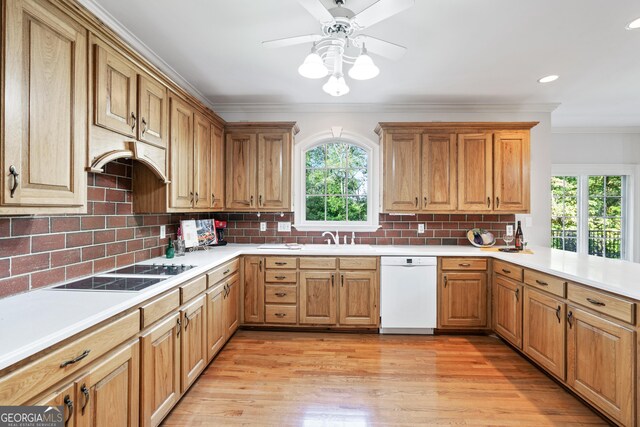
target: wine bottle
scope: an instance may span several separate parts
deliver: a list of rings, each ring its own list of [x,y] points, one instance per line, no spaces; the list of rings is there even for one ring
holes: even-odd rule
[[[523,234],[521,226],[521,221],[517,221],[517,229],[515,235],[515,240],[514,245],[516,250],[520,251],[523,250]]]

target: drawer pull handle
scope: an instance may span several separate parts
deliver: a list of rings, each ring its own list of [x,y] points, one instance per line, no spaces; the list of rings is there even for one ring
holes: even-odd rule
[[[284,297],[288,294],[285,292],[277,292],[276,291],[275,296],[280,297]]]
[[[568,323],[570,328],[572,328],[573,324],[573,315],[572,311],[569,311],[567,318]]]
[[[74,364],[88,356],[90,352],[90,350],[85,350],[83,353],[76,357],[70,360],[63,362],[60,366],[60,368],[63,368],[69,365]]]
[[[548,286],[548,282],[547,284],[546,282],[536,279],[536,283],[539,285],[544,286]]]
[[[502,269],[502,272],[506,274],[510,274],[511,272],[511,271],[506,269]]]
[[[558,304],[556,311],[556,316],[558,320],[559,324],[561,322],[561,318],[560,314],[561,310],[561,306],[559,305]]]
[[[224,272],[223,270],[223,275],[225,275],[229,273],[230,271],[230,270],[228,267]]]
[[[275,313],[275,316],[281,318],[285,317],[287,315],[284,313]]]
[[[587,301],[592,304],[598,306],[604,306],[607,305],[603,302],[590,298],[586,298]]]
[[[276,279],[281,280],[285,279],[287,277],[285,276],[275,276]]]
[[[469,267],[472,265],[469,263],[459,263],[458,265],[461,267]]]
[[[90,399],[89,391],[85,383],[81,387],[80,391],[81,391],[84,397],[84,401],[81,407],[81,411],[82,415],[84,415],[85,409]]]
[[[66,427],[73,414],[73,410],[74,406],[73,401],[70,397],[69,395],[65,395],[64,400],[64,405],[67,407],[68,411],[68,415],[64,422],[65,427]]]
[[[282,266],[287,265],[287,262],[275,262],[275,265]]]

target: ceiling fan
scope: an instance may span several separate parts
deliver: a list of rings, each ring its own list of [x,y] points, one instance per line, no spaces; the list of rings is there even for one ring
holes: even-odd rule
[[[342,96],[350,91],[343,74],[343,63],[353,64],[348,73],[349,77],[359,80],[366,80],[379,75],[379,69],[368,54],[368,51],[393,60],[399,60],[406,51],[405,47],[364,34],[359,34],[360,31],[411,7],[416,0],[379,0],[357,14],[345,7],[345,0],[333,0],[337,6],[327,10],[320,0],[296,0],[321,23],[322,34],[311,34],[261,42],[264,47],[277,48],[313,42],[313,47],[298,70],[302,76],[314,79],[330,76],[323,87],[324,91],[333,96]]]

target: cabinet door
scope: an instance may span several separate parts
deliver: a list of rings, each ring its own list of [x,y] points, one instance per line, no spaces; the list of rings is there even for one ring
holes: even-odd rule
[[[456,138],[455,134],[422,135],[422,202],[422,209],[428,211],[452,211],[457,209],[457,165]]]
[[[66,384],[50,394],[39,400],[31,403],[32,405],[45,406],[63,406],[63,411],[62,418],[64,427],[76,427],[76,415],[77,399],[75,393],[75,383],[69,383],[71,384]]]
[[[341,325],[361,325],[374,326],[378,325],[379,315],[378,302],[379,298],[378,291],[379,289],[376,271],[340,271],[340,285],[339,298],[340,302],[339,321]]]
[[[207,327],[206,331],[207,339],[207,360],[210,361],[215,356],[225,343],[225,320],[223,307],[226,289],[221,286],[216,286],[213,290],[207,293]]]
[[[182,324],[181,353],[181,390],[183,394],[197,378],[206,365],[207,357],[207,345],[205,332],[206,328],[205,306],[206,302],[205,296],[197,298],[191,303],[181,310]]]
[[[209,208],[211,204],[211,190],[210,186],[211,172],[211,136],[210,132],[211,128],[210,122],[204,117],[199,114],[195,114],[194,127],[194,208]]]
[[[104,45],[95,44],[95,95],[95,124],[130,137],[136,139],[137,115],[137,70],[124,58]]]
[[[473,272],[457,273],[448,273],[444,272],[440,281],[440,323],[442,327],[487,327],[487,292],[486,273]]]
[[[276,209],[291,210],[291,142],[287,133],[270,133],[268,134],[258,134],[258,196],[257,205],[259,210],[264,209]]]
[[[165,87],[155,80],[144,75],[138,75],[138,116],[139,120],[138,131],[138,140],[163,148],[167,148],[167,92]]]
[[[512,212],[528,212],[530,199],[530,153],[528,132],[497,132],[494,136],[493,152],[494,166],[493,190],[494,194],[494,210]]]
[[[256,134],[228,134],[226,141],[227,160],[226,164],[227,172],[226,195],[226,208],[231,209],[239,209],[244,210],[255,209],[257,201],[255,200],[256,194],[257,159],[256,138]]]
[[[498,275],[494,275],[492,292],[493,304],[493,314],[494,330],[502,337],[518,348],[522,348],[523,287],[523,285]]]
[[[85,427],[110,427],[114,426],[131,427],[139,425],[139,398],[140,394],[139,379],[139,343],[136,341],[124,347],[90,369],[88,373],[76,382],[76,395],[78,396],[77,425]]]
[[[242,290],[244,312],[243,323],[264,323],[264,260],[262,257],[250,256],[244,257],[243,292]]]
[[[582,396],[623,425],[633,425],[635,394],[634,390],[635,360],[635,332],[619,325],[590,314],[569,305],[567,317],[568,330],[567,343],[567,383]]]
[[[194,134],[193,121],[194,112],[189,105],[172,96],[171,100],[170,123],[170,157],[169,161],[170,169],[170,193],[171,195],[170,206],[174,208],[191,208],[194,199],[193,188],[194,188],[193,181],[194,142],[193,138]]]
[[[336,313],[336,292],[335,287],[336,273],[331,271],[300,271],[299,313],[300,317],[299,324],[312,324],[335,325],[337,320]]]
[[[493,201],[493,180],[492,137],[489,133],[481,134],[458,134],[458,211],[492,211]]]
[[[227,283],[227,293],[224,300],[225,337],[227,341],[236,331],[239,325],[239,308],[240,286],[239,275],[235,274]]]
[[[167,318],[141,336],[141,426],[157,426],[180,398],[180,336],[181,326],[179,322],[180,314],[176,313]]]
[[[523,351],[534,360],[547,370],[562,380],[565,380],[565,305],[562,301],[526,287],[524,295],[523,338]]]
[[[414,212],[420,209],[419,199],[421,194],[420,185],[420,134],[395,134],[391,133],[384,136],[383,171],[383,209],[388,212],[396,212],[405,211]]]
[[[87,139],[87,31],[48,2],[15,0],[3,3],[6,27],[2,29],[4,36],[4,71],[3,104],[4,110],[2,144],[3,171],[0,175],[2,182],[2,205],[25,206],[69,207],[68,212],[80,212],[85,203],[86,177],[84,167]],[[11,170],[18,174],[17,178],[12,177]],[[19,213],[10,210],[4,213]]]
[[[224,192],[225,190],[225,157],[223,133],[223,129],[216,125],[212,125],[211,130],[211,207],[218,209],[224,208],[225,204]]]

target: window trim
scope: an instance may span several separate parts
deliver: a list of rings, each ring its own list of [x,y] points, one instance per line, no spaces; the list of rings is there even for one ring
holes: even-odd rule
[[[637,244],[636,240],[638,230],[634,229],[634,219],[636,204],[636,185],[635,180],[640,167],[632,164],[552,164],[551,176],[578,176],[578,196],[580,203],[580,208],[578,212],[578,235],[577,254],[588,255],[588,238],[584,238],[588,232],[588,209],[584,209],[583,205],[588,204],[588,186],[584,182],[587,176],[604,176],[609,175],[626,176],[626,184],[623,190],[623,225],[625,242],[622,251],[621,260],[634,261],[634,250]]]
[[[373,232],[380,228],[379,221],[379,144],[361,135],[344,130],[335,135],[332,129],[311,136],[295,144],[294,151],[294,182],[297,184],[293,186],[294,196],[294,222],[293,227],[300,231],[335,231]],[[305,221],[304,216],[306,205],[306,181],[305,177],[306,169],[305,152],[319,145],[333,142],[343,142],[361,147],[367,152],[369,158],[368,165],[368,183],[367,196],[368,200],[367,213],[367,221],[356,224],[343,221]]]

